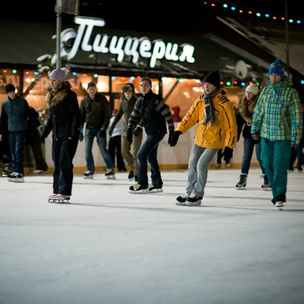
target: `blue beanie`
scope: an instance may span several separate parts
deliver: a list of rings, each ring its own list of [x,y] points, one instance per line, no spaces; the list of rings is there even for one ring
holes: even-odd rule
[[[275,62],[272,63],[269,68],[269,74],[275,73],[276,74],[282,77],[284,76],[285,66],[283,62],[282,63],[281,59],[277,58],[275,61]]]
[[[58,68],[54,70],[50,73],[50,74],[49,78],[51,79],[55,79],[61,82],[63,82],[66,76],[66,75],[65,71],[59,68]]]

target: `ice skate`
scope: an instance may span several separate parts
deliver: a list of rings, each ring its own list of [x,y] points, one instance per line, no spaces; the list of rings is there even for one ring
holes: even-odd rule
[[[17,172],[14,172],[8,175],[8,181],[11,182],[22,183],[24,182],[24,178],[22,174]]]
[[[241,173],[240,178],[239,182],[235,185],[237,186],[235,186],[237,190],[241,190],[245,189],[245,188],[247,184],[247,174],[242,174]]]
[[[269,181],[268,182],[264,182],[261,186],[261,187],[264,191],[271,190],[271,185]]]
[[[156,185],[154,186],[153,184],[149,184],[148,187],[149,193],[159,193],[163,192],[162,186],[158,186]]]
[[[2,172],[2,176],[4,177],[8,177],[12,172],[10,169],[10,165],[9,163],[5,163],[4,165],[3,163]]]
[[[129,181],[130,181],[134,180],[135,176],[134,175],[134,171],[132,170],[131,169],[128,175],[128,177]]]
[[[129,187],[129,193],[134,194],[147,194],[149,191],[148,187],[145,187],[139,184],[135,184],[135,185]]]
[[[279,208],[277,209],[281,211],[282,211],[284,206],[284,202],[282,201],[278,201],[275,203],[275,207]]]
[[[179,196],[176,198],[177,202],[176,201],[176,205],[181,206],[186,206],[186,202],[188,197],[188,194],[184,194],[186,195]]]
[[[53,203],[55,200],[55,196],[56,198],[57,194],[53,194],[48,197],[48,201],[49,203]]]
[[[93,179],[94,173],[93,172],[88,170],[89,171],[86,171],[83,175],[85,180],[86,179]]]
[[[116,178],[115,173],[113,169],[108,169],[107,173],[105,173],[106,178],[109,180],[115,180]]]
[[[201,204],[202,197],[197,195],[191,194],[193,195],[191,195],[187,198],[186,203],[185,201],[186,206],[200,206]]]
[[[53,201],[51,202],[56,203],[69,203],[70,197],[69,195],[59,194],[58,194],[53,197]],[[50,201],[50,198],[49,199]]]

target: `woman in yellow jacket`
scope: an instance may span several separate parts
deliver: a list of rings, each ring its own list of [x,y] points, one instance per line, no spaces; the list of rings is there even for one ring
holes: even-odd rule
[[[220,86],[220,76],[218,71],[213,71],[205,76],[203,86],[205,94],[197,98],[183,119],[178,125],[170,140],[170,145],[175,146],[180,135],[186,133],[186,131],[196,124],[194,144],[191,151],[188,163],[188,184],[186,190],[186,194],[177,197],[177,205],[188,206],[200,206],[202,200],[207,179],[208,167],[218,149],[228,148],[233,149],[237,142],[237,127],[234,107],[229,100],[225,91]]]

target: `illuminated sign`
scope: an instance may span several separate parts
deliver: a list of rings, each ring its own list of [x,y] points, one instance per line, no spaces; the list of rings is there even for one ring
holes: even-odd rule
[[[94,27],[103,27],[106,23],[101,19],[76,17],[74,22],[79,25],[78,32],[71,28],[64,30],[61,34],[61,56],[70,60],[75,57],[79,48],[83,51],[88,52],[104,53],[105,54],[109,53],[117,56],[117,61],[122,62],[125,56],[131,56],[133,64],[138,62],[140,58],[150,58],[149,64],[151,68],[154,68],[158,60],[165,59],[169,61],[176,61],[194,63],[195,61],[193,55],[195,50],[193,46],[187,43],[180,45],[170,42],[166,43],[159,39],[152,41],[146,37],[136,38],[136,37],[109,36],[106,34],[97,34],[92,41],[92,32]],[[64,45],[71,39],[75,39],[71,49],[67,51]]]

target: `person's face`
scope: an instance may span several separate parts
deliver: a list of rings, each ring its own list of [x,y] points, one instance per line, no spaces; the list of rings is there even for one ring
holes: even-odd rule
[[[56,79],[51,78],[49,81],[50,81],[50,86],[51,86],[53,90],[55,90],[60,86],[61,82]]]
[[[87,89],[87,90],[90,97],[91,98],[93,99],[95,97],[97,90],[98,89],[94,86],[92,86]]]
[[[206,82],[205,81],[203,85],[205,93],[209,94],[213,92],[216,88],[213,84]]]
[[[7,93],[10,99],[14,99],[16,94],[15,95],[15,91],[12,91]]]
[[[283,78],[279,75],[274,73],[270,74],[269,75],[270,82],[274,84],[281,81],[282,79]]]
[[[144,81],[140,82],[140,90],[143,95],[145,95],[151,90],[151,86],[148,81]]]
[[[126,99],[129,100],[131,99],[132,95],[132,91],[124,91],[124,93],[123,93]]]
[[[251,100],[254,99],[255,95],[251,92],[247,91],[245,91],[245,95],[247,100]]]

